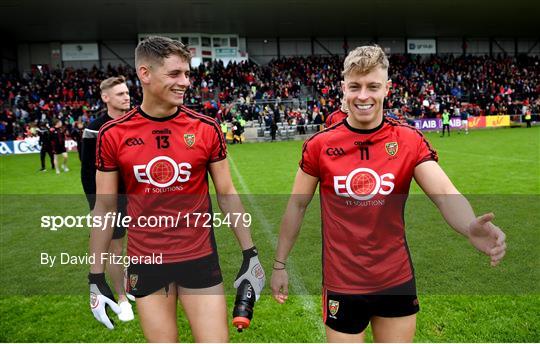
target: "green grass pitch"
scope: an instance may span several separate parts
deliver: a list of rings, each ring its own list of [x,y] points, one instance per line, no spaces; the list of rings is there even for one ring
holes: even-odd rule
[[[415,342],[540,342],[540,201],[540,128],[504,129],[473,131],[468,135],[453,133],[450,138],[431,133],[426,135],[439,153],[440,163],[459,190],[469,198],[477,214],[493,210],[496,215],[495,223],[507,233],[508,254],[498,268],[490,268],[487,258],[474,251],[466,241],[447,226],[435,207],[413,183],[406,211],[407,237],[415,267],[421,308],[418,318]],[[52,171],[39,172],[39,155],[0,156],[0,342],[136,342],[145,341],[138,321],[117,324],[115,330],[109,331],[95,321],[88,307],[87,266],[81,265],[50,268],[40,265],[40,252],[82,254],[87,251],[88,229],[64,229],[53,232],[40,228],[40,215],[85,215],[87,211],[80,181],[77,154],[70,154],[70,172],[57,175]],[[284,306],[274,303],[267,291],[256,305],[251,328],[240,334],[230,329],[232,342],[320,342],[325,340],[321,321],[320,274],[321,239],[318,201],[315,197],[306,216],[300,236],[290,258],[291,298]],[[279,225],[298,165],[302,142],[292,141],[228,146],[232,176],[246,208],[253,216],[252,232],[266,269],[268,286]],[[230,314],[234,298],[231,285],[241,261],[240,251],[231,231],[221,228],[215,230],[225,282]],[[180,341],[192,341],[187,320],[180,312],[178,322]]]

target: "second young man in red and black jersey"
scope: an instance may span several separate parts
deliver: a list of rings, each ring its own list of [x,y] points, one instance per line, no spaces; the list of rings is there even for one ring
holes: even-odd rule
[[[271,284],[274,297],[280,304],[286,301],[288,294],[288,278],[285,263],[298,235],[303,216],[319,183],[320,188],[323,247],[323,310],[327,339],[331,342],[363,342],[365,328],[371,323],[375,342],[411,342],[414,337],[418,307],[414,272],[406,243],[403,213],[412,177],[437,206],[449,225],[469,240],[473,246],[490,257],[492,265],[497,265],[505,253],[505,234],[491,222],[493,214],[476,217],[469,203],[454,186],[438,164],[437,154],[419,131],[414,128],[383,116],[383,104],[390,87],[388,76],[389,61],[379,46],[364,46],[353,50],[345,60],[342,87],[348,116],[341,121],[316,134],[305,142],[291,197],[282,221]]]
[[[328,115],[326,119],[325,120],[325,128],[329,128],[331,126],[336,123],[342,122],[347,116],[347,113],[343,110],[344,105],[342,103],[342,106],[337,110]]]

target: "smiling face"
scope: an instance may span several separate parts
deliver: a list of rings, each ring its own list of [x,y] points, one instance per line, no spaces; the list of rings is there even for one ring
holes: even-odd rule
[[[190,84],[190,67],[191,53],[189,49],[180,42],[166,37],[154,36],[145,39],[139,43],[135,51],[135,62],[138,76],[143,89],[143,100],[141,107],[148,114],[159,117],[175,113],[178,107],[184,103],[184,96]]]
[[[387,70],[379,66],[366,73],[352,71],[351,73],[346,74],[342,83],[342,89],[344,96],[344,101],[348,110],[348,119],[350,125],[359,129],[371,129],[376,127],[382,122],[384,98],[388,94],[390,83]]]
[[[144,97],[152,97],[155,102],[160,102],[163,107],[176,107],[183,104],[185,93],[190,85],[190,66],[188,61],[177,55],[170,55],[162,60],[162,63],[143,64],[138,67],[138,73],[145,92]]]

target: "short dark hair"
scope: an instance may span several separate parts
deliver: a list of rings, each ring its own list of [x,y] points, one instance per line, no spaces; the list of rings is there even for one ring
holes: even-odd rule
[[[172,55],[176,55],[183,59],[189,63],[191,60],[191,54],[188,48],[181,42],[167,37],[157,36],[150,36],[139,42],[135,51],[135,65],[139,66],[142,61],[149,62],[156,62],[161,65],[164,59]]]

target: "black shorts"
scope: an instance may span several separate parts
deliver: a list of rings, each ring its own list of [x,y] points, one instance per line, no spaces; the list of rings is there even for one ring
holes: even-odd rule
[[[419,306],[416,291],[415,281],[414,278],[409,281],[402,284],[376,293],[352,295],[339,293],[324,289],[323,292],[323,322],[332,329],[339,332],[351,334],[358,334],[365,330],[373,316],[388,317],[402,317],[415,314],[419,311]]]
[[[117,203],[117,209],[118,207],[117,213],[123,217],[124,217],[128,214],[127,209],[127,195],[123,194],[119,194],[118,196]],[[113,239],[120,239],[124,237],[126,233],[126,227],[122,226],[115,226],[113,232],[112,240]]]
[[[112,239],[120,239],[124,237],[126,233],[126,228],[122,226],[115,226],[113,230],[113,234]]]
[[[58,155],[61,154],[66,153],[67,151],[65,147],[59,147],[54,149],[54,154]]]
[[[119,195],[118,200],[118,209],[117,213],[123,215],[121,216],[126,216],[127,212],[127,203],[125,195]],[[122,226],[114,226],[112,238],[113,240],[118,239],[124,238],[126,234],[126,227]],[[96,200],[96,194],[85,194],[86,197],[90,205],[91,209],[90,211],[93,212],[93,206]]]
[[[142,297],[150,295],[165,287],[165,292],[168,293],[168,287],[170,283],[175,282],[177,286],[186,288],[197,289],[208,288],[217,285],[223,281],[217,251],[207,256],[200,258],[183,262],[164,264],[132,264],[128,267],[127,286],[126,290],[135,297]]]

